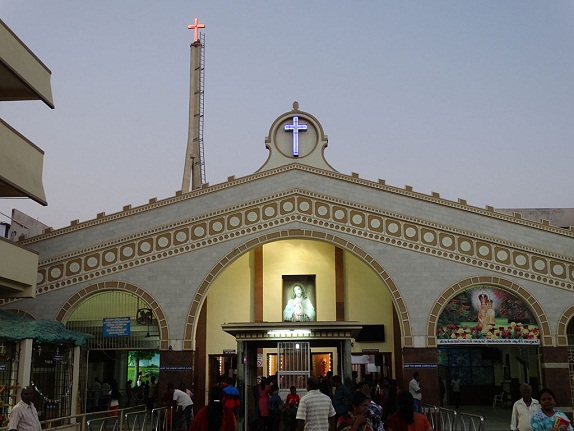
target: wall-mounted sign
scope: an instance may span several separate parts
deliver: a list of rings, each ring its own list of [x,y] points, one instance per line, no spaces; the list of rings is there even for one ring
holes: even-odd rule
[[[130,317],[116,317],[112,318],[103,318],[103,336],[105,337],[130,336]]]
[[[438,320],[437,331],[437,344],[540,344],[537,320],[524,302],[513,294],[493,286],[482,285],[468,289],[454,297],[443,309]]]
[[[192,370],[192,366],[185,366],[181,365],[183,366],[160,366],[160,371],[177,372],[191,372]]]
[[[362,349],[362,353],[379,353],[379,349]]]
[[[416,369],[425,368],[438,368],[438,364],[420,363],[405,363],[404,368],[411,368],[409,369],[418,368]]]
[[[236,354],[236,350],[234,349],[223,349],[223,354]]]

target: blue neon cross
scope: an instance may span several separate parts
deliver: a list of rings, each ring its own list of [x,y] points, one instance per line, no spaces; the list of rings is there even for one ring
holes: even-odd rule
[[[293,124],[286,124],[284,127],[286,131],[292,131],[293,133],[292,143],[293,149],[293,156],[298,158],[299,154],[299,131],[307,131],[307,124],[299,124],[299,116],[293,116]]]

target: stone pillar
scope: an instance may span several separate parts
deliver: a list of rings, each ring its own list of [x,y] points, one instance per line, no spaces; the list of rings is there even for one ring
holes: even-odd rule
[[[79,374],[80,368],[81,350],[80,346],[73,346],[73,358],[72,377],[71,402],[70,415],[75,415],[81,413],[81,406],[78,406],[78,402],[79,398],[78,396],[80,385],[79,378],[80,378]],[[72,423],[76,423],[76,418],[72,418]]]
[[[19,342],[19,353],[18,374],[17,381],[21,387],[29,386],[31,379],[32,360],[33,348],[33,339],[24,339]]]
[[[352,348],[350,339],[346,339],[341,341],[341,356],[340,361],[342,361],[342,378],[344,383],[347,384],[347,382],[352,382]]]
[[[401,386],[401,390],[408,390],[409,384],[413,377],[413,373],[417,371],[421,378],[420,384],[422,395],[422,402],[425,404],[440,406],[440,394],[438,368],[437,357],[437,352],[436,348],[403,348],[403,372],[404,378]]]
[[[568,347],[540,347],[540,361],[542,386],[550,389],[555,393],[557,404],[557,408],[572,415],[572,398],[570,390],[569,377]]]

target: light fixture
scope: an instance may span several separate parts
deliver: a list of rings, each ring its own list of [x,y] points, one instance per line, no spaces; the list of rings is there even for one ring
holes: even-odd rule
[[[309,335],[311,334],[311,330],[305,329],[299,329],[295,330],[271,330],[267,331],[267,334],[271,336],[302,336]]]

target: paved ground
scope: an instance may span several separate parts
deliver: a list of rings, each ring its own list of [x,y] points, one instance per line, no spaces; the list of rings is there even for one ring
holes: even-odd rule
[[[457,412],[466,413],[483,416],[484,420],[484,427],[485,431],[510,431],[510,425],[511,409],[507,407],[504,408],[500,407],[493,408],[492,406],[462,406]]]

